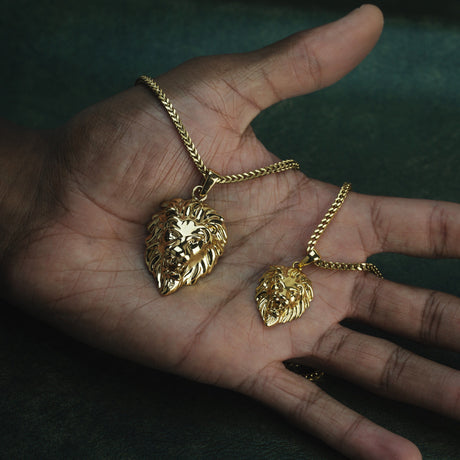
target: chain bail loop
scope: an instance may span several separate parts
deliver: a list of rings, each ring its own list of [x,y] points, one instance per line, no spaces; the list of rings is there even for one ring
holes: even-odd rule
[[[299,267],[302,268],[302,267],[318,261],[322,259],[321,258],[318,252],[313,248],[311,248],[307,253],[306,257],[299,263]]]
[[[204,180],[203,184],[194,187],[192,194],[194,198],[200,201],[205,201],[209,192],[215,184],[221,182],[218,174],[211,170],[209,170]]]

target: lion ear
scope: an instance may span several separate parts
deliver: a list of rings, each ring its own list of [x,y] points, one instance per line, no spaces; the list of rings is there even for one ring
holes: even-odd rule
[[[177,209],[173,207],[165,207],[164,215],[165,215],[167,219],[176,217],[178,216]]]
[[[147,229],[149,233],[150,233],[149,238],[155,238],[154,234],[155,232],[155,230],[159,223],[159,216],[158,214],[154,214],[151,219],[150,223],[147,225]]]
[[[179,210],[183,208],[185,201],[179,198],[176,198],[171,200],[165,201],[161,203],[160,208],[163,209],[162,213],[168,215],[179,215]]]

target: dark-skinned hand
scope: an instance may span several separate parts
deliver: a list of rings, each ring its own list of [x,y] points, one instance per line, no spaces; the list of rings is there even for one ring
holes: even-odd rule
[[[9,238],[3,262],[10,298],[78,339],[128,359],[204,382],[236,390],[269,404],[299,426],[350,457],[370,459],[420,459],[420,452],[411,442],[380,427],[331,398],[315,384],[287,370],[282,361],[296,358],[383,395],[458,418],[460,413],[460,372],[413,354],[385,340],[347,329],[339,323],[346,318],[353,318],[402,336],[459,351],[460,299],[441,293],[397,284],[365,273],[335,272],[307,267],[303,269],[313,282],[315,296],[309,310],[298,321],[269,328],[263,324],[253,298],[259,276],[272,264],[289,264],[304,257],[306,242],[337,194],[338,188],[306,177],[301,171],[290,171],[238,184],[215,185],[206,202],[225,217],[230,242],[211,275],[169,296],[161,297],[143,261],[145,225],[164,200],[176,197],[188,198],[201,180],[163,107],[146,87],[137,86],[83,111],[62,128],[49,132],[9,131],[9,146],[21,146],[21,181],[11,181],[9,198],[16,205],[9,208],[11,226],[22,224],[22,239]],[[366,5],[341,20],[313,30],[302,32],[255,52],[193,59],[156,79],[175,106],[207,166],[223,174],[237,173],[268,165],[279,160],[259,142],[249,125],[256,115],[279,100],[309,93],[333,83],[353,69],[373,49],[384,24],[379,9]],[[373,254],[387,251],[426,257],[460,257],[460,208],[458,204],[368,196],[352,192],[317,246],[323,258],[360,263]],[[18,204],[24,211],[20,217],[13,215]]]

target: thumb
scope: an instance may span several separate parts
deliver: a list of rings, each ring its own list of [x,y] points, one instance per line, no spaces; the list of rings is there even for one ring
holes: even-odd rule
[[[185,93],[194,92],[197,99],[202,99],[212,88],[218,91],[226,111],[231,108],[234,113],[228,114],[236,118],[243,130],[260,111],[284,99],[309,93],[332,84],[348,73],[363,60],[375,45],[381,33],[383,25],[383,17],[381,11],[374,5],[364,5],[339,20],[310,30],[300,32],[259,50],[247,53],[212,56],[190,61],[179,67],[177,76],[172,72],[168,73],[169,86],[173,81],[175,89]]]
[[[284,99],[309,93],[333,84],[349,72],[361,62],[374,47],[380,36],[383,26],[383,17],[381,11],[374,5],[364,5],[339,20],[314,29],[300,32],[260,50],[242,56],[242,64],[233,77],[238,85],[239,90],[262,110]]]

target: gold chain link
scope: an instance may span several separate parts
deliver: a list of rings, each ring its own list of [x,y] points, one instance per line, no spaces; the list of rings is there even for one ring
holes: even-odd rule
[[[307,257],[297,264],[301,267],[311,263],[321,268],[331,270],[356,271],[365,271],[370,272],[380,278],[384,278],[379,269],[373,263],[347,263],[328,261],[323,261],[315,248],[317,242],[329,224],[343,204],[351,188],[351,183],[344,183],[339,192],[335,200],[320,223],[315,230],[307,244]]]
[[[344,183],[339,192],[335,200],[314,232],[307,244],[307,253],[314,249],[316,243],[327,227],[330,222],[341,207],[345,200],[351,188],[351,183]]]
[[[372,273],[378,277],[383,279],[383,276],[379,269],[372,263],[346,263],[327,261],[319,260],[314,262],[315,265],[321,268],[332,270],[355,271],[367,271]]]
[[[136,81],[135,85],[142,84],[149,88],[154,93],[165,108],[173,123],[184,145],[195,165],[200,172],[205,178],[212,174],[216,177],[215,183],[233,183],[240,182],[257,178],[272,174],[294,169],[296,170],[300,169],[300,165],[295,160],[284,160],[259,169],[254,170],[237,174],[227,175],[222,175],[209,169],[204,163],[182,122],[177,112],[169,99],[156,82],[151,78],[147,76],[140,76]]]

